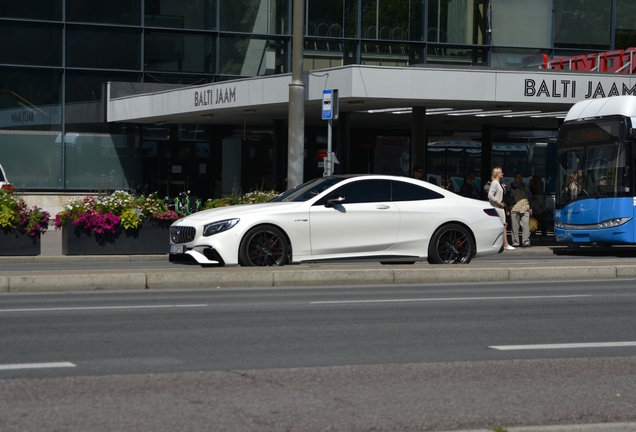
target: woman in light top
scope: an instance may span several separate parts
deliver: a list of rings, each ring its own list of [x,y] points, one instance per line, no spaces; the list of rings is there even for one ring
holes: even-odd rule
[[[504,227],[503,233],[504,233],[503,241],[505,250],[514,250],[515,248],[508,243],[507,234],[507,225],[506,216],[509,212],[503,202],[502,203],[505,184],[500,183],[503,176],[503,172],[501,167],[495,167],[492,172],[491,182],[488,194],[488,199],[491,205],[495,208],[503,223]]]

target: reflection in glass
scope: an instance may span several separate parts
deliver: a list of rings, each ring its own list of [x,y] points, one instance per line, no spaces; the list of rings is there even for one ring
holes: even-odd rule
[[[488,10],[487,2],[483,0],[438,0],[429,2],[428,19],[428,29],[426,35],[426,40],[430,42],[462,44],[483,44],[486,39],[485,35]]]
[[[492,0],[492,39],[495,46],[541,47],[546,48],[551,47],[552,39],[552,18],[553,0],[534,0],[530,2],[526,0]]]
[[[20,26],[9,23],[3,23],[0,27],[0,59],[0,63],[11,64],[19,64],[43,66],[62,66],[62,28],[50,25]],[[20,44],[15,42],[20,40]]]
[[[216,29],[215,25],[216,19],[216,0],[210,0],[191,1],[177,0],[144,0],[145,20],[145,25],[149,27],[212,30]]]
[[[66,101],[65,112],[67,128],[73,128],[78,124],[90,124],[91,130],[100,131],[105,130],[108,124],[104,123],[105,116],[104,109],[105,105],[104,101],[106,84],[108,81],[131,82],[135,82],[139,79],[137,74],[110,73],[112,74],[93,72],[68,71],[66,75]]]
[[[362,17],[360,37],[368,39],[401,40],[422,41],[422,6],[424,2],[412,0],[379,1],[373,0],[362,0],[361,13]]]
[[[58,71],[30,69],[0,68],[0,129],[4,130],[11,129],[54,131],[61,131],[61,85],[62,73]],[[6,163],[2,164],[6,167]]]
[[[144,74],[144,82],[149,83],[176,84],[189,84],[193,85],[209,83],[213,81],[213,78],[209,75],[192,75],[190,74],[186,75],[159,73],[152,72]]]
[[[104,134],[92,133],[67,133],[64,142],[66,161],[66,187],[74,189],[85,189],[101,191],[106,191],[135,188],[140,184],[140,179],[138,167],[140,162],[139,138],[137,133],[108,133]]]
[[[61,157],[60,146],[56,144],[61,128],[61,88],[62,72],[47,70],[3,68],[0,72],[0,160],[7,175],[16,188],[24,189],[39,188],[61,188]]]
[[[303,67],[305,71],[325,68],[342,66],[346,64],[351,64],[353,61],[345,62],[345,55],[353,58],[353,50],[351,44],[345,43],[341,40],[304,38]]]
[[[241,1],[231,0],[219,0],[221,4],[220,7],[220,30],[260,34],[288,34],[287,24],[288,18],[287,10],[288,0],[245,0]]]
[[[170,33],[147,32],[145,36],[144,44],[145,66],[146,70],[190,72],[203,72],[214,73],[214,40],[212,37],[200,35],[186,35]]]
[[[62,0],[25,0],[13,1],[5,0],[0,3],[0,17],[13,18],[20,18],[41,20],[62,21]]]
[[[267,39],[261,39],[253,37],[221,37],[220,44],[219,62],[221,68],[220,73],[224,75],[249,76],[259,76],[285,72],[285,44],[283,40]]]
[[[545,54],[550,55],[551,50],[526,49],[518,48],[493,48],[490,58],[490,66],[495,67],[518,68],[521,66],[521,59],[524,57],[528,57],[532,56],[538,60],[536,61],[542,61],[540,54],[546,53]]]
[[[131,25],[140,25],[140,0],[66,0],[66,13],[67,21],[72,22],[99,23],[107,23]]]
[[[616,17],[616,23],[615,46],[616,49],[627,49],[625,48],[636,46],[636,3],[632,0],[617,0],[616,6],[617,10]]]
[[[407,66],[415,64],[422,64],[421,57],[420,45],[411,43],[397,43],[382,42],[362,41],[361,50],[361,63],[365,65],[394,66]]]
[[[14,131],[0,131],[0,159],[7,176],[16,189],[31,189],[58,188],[62,187],[61,180],[61,166],[60,147],[58,143],[59,132],[43,131]]]
[[[458,64],[471,65],[486,64],[487,60],[487,53],[484,49],[468,46],[461,46],[435,45],[429,44],[427,47],[427,64]]]
[[[357,1],[351,0],[306,0],[306,11],[307,21],[305,24],[305,35],[311,37],[328,37],[339,38],[344,36],[351,38],[357,37],[356,30]]]
[[[555,0],[554,12],[555,18],[555,38],[554,43],[555,47],[589,48],[610,49],[611,0],[578,1],[566,0]]]
[[[119,29],[103,28],[96,29],[85,27],[75,27],[67,29],[67,66],[72,67],[115,69],[129,69],[134,70],[140,68],[140,31]]]

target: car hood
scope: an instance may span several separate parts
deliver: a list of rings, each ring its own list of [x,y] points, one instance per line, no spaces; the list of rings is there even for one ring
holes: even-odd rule
[[[227,218],[232,218],[255,213],[283,212],[289,209],[295,208],[303,204],[302,202],[266,202],[268,203],[249,204],[237,205],[217,208],[198,212],[180,219],[176,223],[181,225],[191,223],[203,221],[210,221],[221,220]]]

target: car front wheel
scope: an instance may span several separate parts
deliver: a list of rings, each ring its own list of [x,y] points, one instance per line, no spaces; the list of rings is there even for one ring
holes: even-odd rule
[[[272,226],[260,226],[252,228],[248,231],[242,240],[239,249],[239,264],[242,266],[283,266],[287,261],[289,249],[286,238],[279,228]]]
[[[471,235],[465,227],[457,224],[450,224],[441,227],[436,231],[432,237],[428,250],[428,262],[431,264],[468,264],[471,260],[475,252],[475,245]]]

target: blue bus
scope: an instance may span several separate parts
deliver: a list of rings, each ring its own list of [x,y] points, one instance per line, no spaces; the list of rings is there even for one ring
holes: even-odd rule
[[[636,154],[636,96],[617,96],[608,98],[587,100],[577,103],[569,111],[559,131],[557,146],[557,184],[554,217],[554,229],[557,241],[583,245],[588,244],[605,245],[636,244],[636,224],[635,220],[636,198],[635,170]]]

